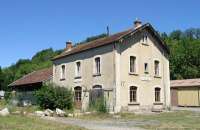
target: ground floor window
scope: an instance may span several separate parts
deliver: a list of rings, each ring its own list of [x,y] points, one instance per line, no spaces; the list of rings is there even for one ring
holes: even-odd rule
[[[137,100],[137,87],[133,86],[131,86],[129,91],[130,97],[130,102],[136,102]]]
[[[81,101],[82,97],[82,88],[79,86],[74,88],[75,94],[75,101]]]
[[[155,88],[155,102],[160,102],[160,90],[162,89],[158,88]]]

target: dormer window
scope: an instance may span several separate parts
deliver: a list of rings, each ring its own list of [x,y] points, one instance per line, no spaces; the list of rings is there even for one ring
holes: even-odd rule
[[[64,80],[65,80],[65,77],[66,73],[65,75],[66,70],[65,65],[62,65],[61,68],[61,78],[59,79]]]
[[[146,33],[145,32],[142,36],[141,41],[142,44],[146,44],[147,46],[148,42],[148,37]]]

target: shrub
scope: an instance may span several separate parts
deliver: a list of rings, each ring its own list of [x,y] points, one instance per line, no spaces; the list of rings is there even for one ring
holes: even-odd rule
[[[57,109],[55,108],[64,109],[72,109],[73,107],[73,95],[71,90],[69,90],[66,88],[54,85],[55,84],[49,84],[51,85],[46,85],[42,86],[42,88],[36,92],[36,96],[38,105],[42,108],[45,109],[49,108],[50,109]]]
[[[90,109],[93,110],[94,110],[101,113],[106,113],[107,111],[106,102],[103,96],[101,97],[100,97],[95,100],[90,102]]]
[[[12,92],[5,92],[4,98],[7,103],[10,101],[12,97],[13,97]]]

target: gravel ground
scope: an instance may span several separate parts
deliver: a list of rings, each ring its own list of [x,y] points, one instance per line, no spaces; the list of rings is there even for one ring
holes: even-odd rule
[[[136,126],[141,125],[148,125],[150,123],[158,123],[156,122],[151,122],[133,121],[128,121],[114,120],[110,120],[94,121],[80,119],[68,118],[52,117],[44,117],[44,119],[58,122],[71,125],[83,127],[90,130],[143,130],[143,129]]]

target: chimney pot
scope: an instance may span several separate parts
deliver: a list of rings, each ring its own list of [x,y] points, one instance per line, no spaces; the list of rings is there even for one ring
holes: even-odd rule
[[[142,22],[138,19],[136,17],[136,20],[134,22],[134,28],[136,29],[142,26]]]
[[[67,41],[66,44],[66,51],[67,51],[71,50],[73,46],[72,47],[72,42],[71,41]]]

